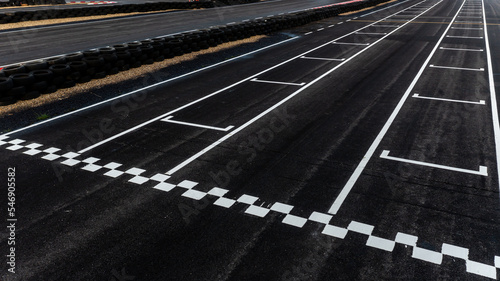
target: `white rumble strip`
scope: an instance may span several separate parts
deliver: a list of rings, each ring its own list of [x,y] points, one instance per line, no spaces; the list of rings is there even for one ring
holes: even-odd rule
[[[447,256],[464,260],[466,265],[466,272],[497,280],[497,270],[500,266],[500,256],[494,256],[494,266],[469,260],[469,249],[445,243],[442,244],[441,252],[434,251],[423,248],[417,246],[418,236],[398,232],[394,240],[382,238],[372,235],[374,226],[352,220],[347,228],[340,227],[329,224],[333,215],[318,212],[314,212],[307,218],[291,214],[294,206],[278,202],[271,204],[271,208],[260,207],[269,204],[254,205],[260,198],[245,194],[236,199],[224,197],[229,190],[216,187],[207,192],[197,190],[193,188],[199,184],[193,181],[185,180],[177,184],[166,183],[170,176],[158,173],[148,177],[143,175],[147,170],[134,167],[126,169],[119,163],[111,162],[104,165],[95,164],[101,159],[93,157],[77,160],[80,154],[72,152],[63,153],[59,148],[52,147],[42,148],[43,144],[35,143],[26,144],[26,140],[16,139],[9,140],[9,136],[0,135],[0,146],[11,151],[20,151],[24,154],[32,156],[38,155],[42,160],[53,161],[58,160],[62,164],[72,167],[81,164],[80,169],[92,172],[100,171],[103,175],[114,178],[124,175],[133,176],[127,181],[139,185],[150,181],[154,184],[153,188],[167,193],[175,188],[181,188],[186,190],[181,196],[197,200],[209,196],[217,198],[213,204],[223,208],[230,208],[238,203],[249,205],[244,213],[263,218],[271,212],[279,213],[285,215],[282,223],[299,228],[303,227],[308,221],[325,225],[322,234],[337,238],[344,239],[349,232],[353,232],[367,236],[366,246],[386,251],[392,252],[397,243],[413,248],[412,253],[413,258],[439,265],[442,263],[443,257]]]

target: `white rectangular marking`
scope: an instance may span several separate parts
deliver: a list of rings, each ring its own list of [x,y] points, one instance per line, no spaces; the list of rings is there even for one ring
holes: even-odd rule
[[[284,82],[275,81],[259,80],[256,78],[253,79],[249,81],[256,82],[264,83],[277,84],[286,85],[299,86],[303,86],[307,83],[299,83],[301,84],[296,83]]]
[[[175,185],[163,182],[160,183],[153,187],[154,188],[158,190],[159,190],[163,191],[168,192],[174,188],[175,188]]]
[[[455,29],[468,30],[483,30],[483,28],[469,28],[455,27],[451,27],[451,29]]]
[[[453,67],[443,66],[429,65],[429,67],[436,68],[447,69],[462,70],[479,71],[484,71],[484,68],[474,69],[476,68],[469,68]]]
[[[477,37],[461,36],[452,36],[448,35],[445,37],[450,38],[456,38],[471,39],[485,39],[482,37]]]
[[[277,202],[270,208],[273,210],[273,211],[285,214],[288,214],[294,207],[290,205]]]
[[[324,234],[338,238],[343,239],[344,239],[348,232],[348,230],[346,229],[331,225],[326,225],[323,231],[322,230],[322,234]]]
[[[299,58],[306,59],[319,60],[336,61],[343,61],[346,59],[344,58],[340,59],[330,58],[325,58],[313,57],[309,57],[303,56]]]
[[[328,224],[333,216],[317,212],[314,212],[310,215],[309,220],[325,224]]]
[[[378,33],[362,32],[357,32],[354,34],[367,35],[385,35],[388,33]]]
[[[496,268],[493,266],[488,265],[469,260],[467,260],[466,263],[466,271],[470,273],[472,273],[486,277],[494,279],[497,279]]]
[[[471,51],[482,52],[485,50],[481,49],[470,49],[454,48],[440,47],[441,50],[447,50],[464,51]]]
[[[351,222],[347,228],[348,230],[363,234],[367,235],[371,235],[372,232],[374,228],[374,226],[358,222],[354,221],[351,221]]]
[[[351,45],[366,46],[370,45],[368,44],[370,43],[358,43],[342,42],[332,42],[332,44],[336,44]]]
[[[236,201],[234,200],[222,197],[218,199],[214,202],[214,205],[220,206],[226,208],[230,208]]]
[[[395,246],[395,242],[391,240],[386,239],[377,237],[375,236],[369,236],[368,241],[367,239],[366,245],[372,247],[376,248],[390,252],[392,252]]]
[[[209,126],[198,124],[186,122],[176,121],[177,120],[172,120],[170,119],[174,117],[172,116],[168,116],[167,118],[160,120],[162,121],[177,124],[195,127],[208,129],[222,131],[228,131],[235,127],[233,126],[229,126],[225,128],[221,128],[217,127]]]
[[[373,25],[371,26],[380,27],[399,27],[399,25]]]
[[[495,257],[494,261],[495,265],[496,268],[500,268],[500,256],[495,256]]]
[[[317,29],[317,31],[321,31],[325,29],[323,28],[319,28],[321,29]]]
[[[307,221],[307,219],[292,215],[288,214],[283,220],[282,222],[299,228],[302,228]]]
[[[419,94],[415,94],[411,97],[416,98],[433,100],[446,101],[460,103],[464,103],[481,105],[485,105],[485,100],[481,100],[478,102],[467,101],[461,100],[447,99],[430,97],[420,96]]]
[[[251,205],[245,210],[245,214],[246,213],[260,217],[264,217],[268,214],[270,210],[266,208],[261,207],[253,205]]]
[[[308,35],[314,33],[312,32],[308,32],[303,35]]]
[[[419,161],[411,160],[389,156],[390,151],[386,150],[384,150],[380,156],[380,158],[391,160],[395,161],[408,163],[418,165],[430,167],[434,168],[447,170],[471,174],[484,176],[488,176],[487,169],[487,167],[483,166],[479,166],[479,171],[465,169],[452,167],[443,165],[435,164]]]
[[[442,254],[458,258],[460,258],[468,261],[469,249],[452,245],[444,243],[443,242],[442,249]]]
[[[442,262],[443,255],[440,253],[421,248],[417,247],[414,247],[413,250],[412,257],[418,259],[440,265]]]
[[[406,245],[414,247],[416,247],[416,245],[418,238],[419,237],[415,236],[399,232],[398,232],[395,239],[395,242]]]

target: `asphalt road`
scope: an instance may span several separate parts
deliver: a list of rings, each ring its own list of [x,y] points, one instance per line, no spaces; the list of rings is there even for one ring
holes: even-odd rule
[[[2,263],[2,280],[496,280],[500,264],[500,221],[498,168],[499,128],[495,80],[499,72],[499,3],[489,0],[432,0],[422,1],[406,0],[363,13],[329,19],[289,31],[297,36],[265,49],[135,93],[127,93],[111,101],[0,136],[2,182],[15,177],[15,213],[9,218],[7,193],[0,197],[6,225],[15,223],[15,231],[1,232],[0,249],[1,255],[9,255],[8,237],[15,234],[15,274],[6,272],[10,265]]]
[[[184,11],[173,13],[154,14],[114,19],[109,19],[98,21],[63,24],[53,26],[35,27],[19,30],[10,30],[0,31],[0,66],[6,65],[94,48],[135,41],[188,31],[235,22],[302,10],[343,1],[335,0],[273,0],[262,2],[213,8],[209,9]]]

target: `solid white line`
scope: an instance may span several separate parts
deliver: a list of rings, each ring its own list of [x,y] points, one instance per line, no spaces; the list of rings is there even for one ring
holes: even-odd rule
[[[482,17],[472,16],[460,16],[458,17],[465,18],[474,18],[478,19],[478,18],[482,19]]]
[[[170,175],[181,169],[202,155],[209,151],[247,127],[264,116],[270,112],[283,104],[328,75],[367,50],[390,35],[411,22],[437,5],[443,1],[441,0],[436,3],[428,9],[407,23],[403,24],[400,28],[395,29],[385,36],[381,38],[376,41],[371,45],[361,50],[338,65],[328,71],[308,84],[298,90],[280,101],[260,114],[248,121],[244,124],[223,137],[199,152],[189,158],[175,167],[165,173]],[[343,36],[344,37],[349,35],[357,31],[357,30]],[[423,1],[416,4],[415,5],[422,3]],[[369,24],[371,25],[375,23]],[[362,29],[367,27],[363,27]]]
[[[382,155],[381,153],[380,158],[396,161],[419,165],[424,166],[441,169],[454,171],[458,172],[471,174],[484,176],[488,176],[487,169],[487,167],[483,166],[479,166],[479,171],[465,169],[442,165],[429,163],[420,161],[411,160],[400,158],[389,156],[390,151],[386,150],[383,150]]]
[[[298,38],[297,36],[292,38],[288,39],[259,49],[224,61],[190,72],[170,79],[147,86],[134,91],[123,94],[119,96],[115,97],[93,104],[86,107],[54,117],[50,119],[21,128],[17,130],[12,131],[3,135],[8,135],[12,134],[34,127],[71,115],[75,113],[89,109],[129,95],[137,93],[169,82],[191,75],[226,63],[246,56],[255,53],[262,51]]]
[[[172,116],[170,116],[164,119],[161,119],[161,121],[172,123],[189,126],[202,128],[215,130],[222,131],[228,131],[235,127],[233,126],[229,126],[225,128],[224,128],[209,126],[198,124],[186,122],[176,121],[177,120],[172,120],[170,119],[174,117]]]
[[[471,39],[485,39],[482,37],[477,37],[461,36],[452,36],[448,35],[445,37],[450,38],[456,38]]]
[[[483,30],[483,28],[472,28],[462,27],[464,28],[460,27],[452,27],[452,29],[456,29],[467,30]]]
[[[352,45],[367,46],[371,44],[369,43],[358,43],[342,42],[332,42],[332,44],[339,44],[348,45]]]
[[[489,86],[491,99],[492,117],[494,133],[495,144],[496,154],[497,176],[500,176],[500,167],[499,163],[500,159],[500,125],[498,113],[496,94],[494,77],[493,76],[493,70],[489,40],[487,29],[486,15],[484,7],[484,0],[482,0],[483,6],[482,10],[484,18],[484,23],[486,52],[488,71]],[[499,188],[500,191],[500,185]]]
[[[442,101],[446,101],[460,103],[474,104],[481,105],[485,105],[485,100],[481,100],[478,102],[467,101],[461,100],[447,99],[430,97],[420,96],[419,94],[415,94],[411,97],[416,98],[425,99]]]
[[[331,214],[336,214],[352,189],[377,148],[387,132],[412,91],[420,77],[423,73],[432,57],[438,48],[452,24],[458,14],[458,10],[457,13],[440,38],[424,63],[408,88],[404,94],[389,118],[375,139],[349,179],[333,203],[328,212]],[[440,3],[439,1],[434,6]],[[465,3],[465,0],[462,5]]]
[[[306,84],[307,83],[303,83],[305,82],[299,84],[297,83],[284,82],[274,81],[263,80],[259,80],[256,78],[253,79],[249,81],[263,83],[277,84],[286,85],[298,86],[302,86]]]
[[[314,33],[312,32],[308,32],[303,35],[308,35]]]
[[[481,49],[470,49],[454,48],[440,47],[441,50],[449,50],[464,51],[471,51],[482,52],[485,50]]]
[[[399,27],[399,25],[374,25],[372,26],[381,27]]]
[[[303,56],[299,58],[306,59],[319,60],[336,61],[343,61],[346,59],[344,58],[340,59],[330,58],[325,58],[313,57],[309,57]]]
[[[456,21],[453,23],[468,24],[481,24],[484,22],[470,21]]]
[[[461,70],[478,71],[484,71],[484,68],[474,69],[476,68],[467,68],[455,67],[441,66],[429,65],[429,67],[434,68],[448,69]]]
[[[362,32],[358,32],[355,34],[368,35],[385,35],[388,33],[378,33]]]

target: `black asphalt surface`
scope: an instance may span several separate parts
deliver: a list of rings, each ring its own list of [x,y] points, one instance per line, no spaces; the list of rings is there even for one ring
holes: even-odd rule
[[[494,93],[498,88],[499,59],[499,3],[489,0],[435,0],[419,1],[399,1],[366,12],[329,19],[285,32],[295,36],[268,48],[211,68],[28,128],[14,129],[0,138],[2,182],[15,177],[15,215],[8,221],[7,191],[0,198],[6,225],[15,223],[15,274],[7,272],[10,265],[2,263],[2,280],[496,280],[500,266],[500,204],[498,172],[498,112]],[[0,252],[9,256],[9,230],[1,233]],[[159,80],[148,76],[142,84],[150,85]]]
[[[0,31],[0,62],[1,66],[83,50],[128,42],[172,34],[235,22],[302,10],[343,1],[335,0],[274,0],[255,3],[220,7],[200,10],[195,10],[172,13],[165,13],[89,22],[63,24],[55,26],[36,27],[19,30],[10,30]]]

